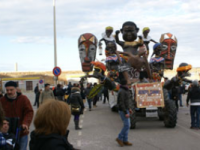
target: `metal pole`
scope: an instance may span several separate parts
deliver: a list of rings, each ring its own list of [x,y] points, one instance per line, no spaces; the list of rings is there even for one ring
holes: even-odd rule
[[[54,24],[54,67],[58,66],[57,65],[57,46],[56,31],[56,11],[55,4],[55,0],[53,0],[53,10]],[[57,78],[58,77],[54,76],[54,84],[56,87],[57,83]]]

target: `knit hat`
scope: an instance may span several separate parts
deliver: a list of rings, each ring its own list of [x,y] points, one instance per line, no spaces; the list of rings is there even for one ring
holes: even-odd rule
[[[109,26],[105,28],[107,29],[105,30],[113,30],[113,27]]]
[[[144,27],[143,29],[143,33],[144,32],[148,30],[150,30],[150,28],[148,27]]]
[[[5,87],[12,86],[16,88],[17,87],[17,83],[13,81],[8,81],[5,85]]]

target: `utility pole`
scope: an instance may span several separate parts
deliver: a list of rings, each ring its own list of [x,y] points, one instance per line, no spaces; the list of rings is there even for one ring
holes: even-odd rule
[[[53,13],[54,23],[53,21],[54,27],[54,67],[57,67],[57,46],[56,31],[56,11],[55,4],[55,0],[53,0]],[[56,86],[57,85],[58,77],[54,76],[54,85]]]

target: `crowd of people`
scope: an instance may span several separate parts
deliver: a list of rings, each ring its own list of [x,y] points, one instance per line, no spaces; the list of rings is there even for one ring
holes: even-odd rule
[[[53,150],[57,149],[62,150],[66,149],[69,150],[75,150],[72,144],[70,144],[68,140],[69,130],[67,129],[70,121],[71,115],[73,115],[74,119],[75,130],[81,130],[79,123],[80,115],[84,114],[85,104],[85,100],[87,100],[89,111],[91,111],[93,107],[97,107],[97,102],[101,100],[103,104],[108,100],[109,102],[109,94],[108,89],[105,88],[94,97],[93,98],[89,98],[90,93],[97,84],[87,83],[86,89],[83,85],[75,83],[72,85],[70,82],[65,90],[62,85],[58,84],[55,89],[50,89],[50,84],[46,83],[43,91],[37,84],[34,90],[35,94],[35,101],[33,105],[38,107],[33,123],[35,127],[35,130],[31,132],[30,137],[31,137],[29,145],[30,150]],[[4,95],[0,92],[0,150],[26,150],[28,145],[28,140],[29,130],[34,114],[33,108],[27,96],[23,95],[17,86],[16,82],[10,81],[5,84],[6,94]],[[130,93],[126,80],[122,80],[120,83],[120,88],[118,92],[117,103],[119,110],[119,114],[123,122],[123,127],[116,140],[120,146],[130,146],[133,144],[128,141],[128,134],[130,126],[130,116],[133,112],[130,108]],[[191,122],[191,129],[200,129],[200,81],[194,80],[189,89],[185,105],[190,106]],[[180,94],[179,92],[176,99],[180,99]],[[168,95],[173,97],[173,91]],[[102,97],[104,94],[104,100]]]
[[[33,106],[36,106],[38,109],[34,119],[35,130],[31,132],[31,139],[29,144],[30,150],[43,150],[47,149],[50,150],[54,150],[59,148],[59,150],[65,149],[70,150],[75,150],[75,148],[69,143],[67,139],[69,132],[67,129],[70,119],[72,113],[74,117],[75,130],[80,130],[79,121],[80,115],[84,113],[85,104],[84,103],[86,98],[87,100],[90,112],[92,109],[92,101],[93,103],[93,107],[97,107],[97,102],[100,96],[102,101],[102,94],[106,95],[108,100],[108,89],[101,90],[101,94],[97,95],[93,98],[89,99],[88,96],[93,87],[97,85],[96,83],[94,84],[88,83],[86,88],[82,85],[75,83],[72,85],[70,82],[65,90],[62,85],[58,84],[55,88],[51,89],[50,84],[46,83],[44,86],[44,90],[40,89],[38,83],[34,90],[35,96],[35,100]],[[28,141],[29,129],[34,115],[34,111],[30,101],[27,96],[23,95],[16,82],[10,81],[5,84],[6,95],[0,94],[0,150],[26,150],[28,145]]]

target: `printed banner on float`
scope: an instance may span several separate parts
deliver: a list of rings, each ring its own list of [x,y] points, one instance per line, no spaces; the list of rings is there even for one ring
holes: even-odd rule
[[[136,97],[137,107],[139,108],[156,107],[164,107],[164,102],[163,91],[162,84],[160,83],[154,82],[156,83],[140,83],[135,85],[136,89]]]

